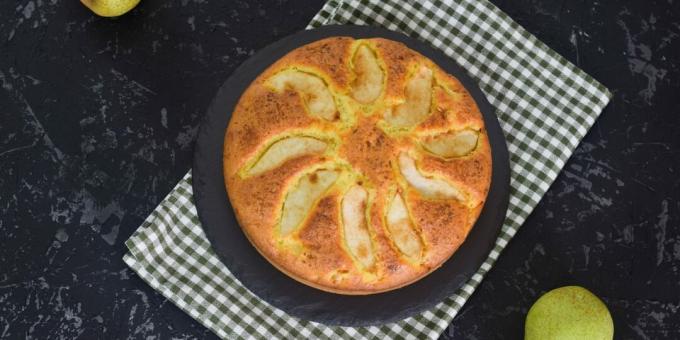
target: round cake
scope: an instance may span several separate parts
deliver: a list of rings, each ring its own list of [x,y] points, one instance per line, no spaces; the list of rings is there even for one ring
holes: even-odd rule
[[[226,131],[223,157],[226,188],[240,226],[255,248],[274,266],[295,280],[322,290],[344,294],[372,294],[401,287],[424,277],[451,257],[465,239],[478,217],[489,190],[492,168],[491,151],[482,116],[475,102],[461,83],[427,58],[398,42],[379,38],[357,40],[349,37],[331,37],[299,47],[278,60],[255,79],[241,96]]]

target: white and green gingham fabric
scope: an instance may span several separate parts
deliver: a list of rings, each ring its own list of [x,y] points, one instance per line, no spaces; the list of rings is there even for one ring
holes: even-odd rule
[[[126,243],[129,251],[123,259],[144,280],[187,313],[225,339],[252,338],[353,338],[367,338],[436,339],[446,328],[492,266],[504,248],[548,189],[565,163],[609,100],[611,95],[603,86],[540,42],[487,0],[422,0],[405,2],[393,0],[353,1],[330,0],[311,21],[309,28],[330,24],[374,25],[401,32],[430,43],[463,66],[477,82],[495,108],[509,147],[511,172],[511,192],[509,208],[502,232],[488,258],[473,277],[458,292],[429,311],[392,324],[366,327],[332,327],[295,318],[259,299],[239,283],[212,251],[200,225],[192,198],[191,171],[186,175]]]

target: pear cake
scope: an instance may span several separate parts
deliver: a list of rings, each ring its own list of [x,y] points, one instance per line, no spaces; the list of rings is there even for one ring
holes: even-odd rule
[[[331,37],[296,48],[270,66],[254,80],[241,96],[234,110],[225,135],[223,160],[226,189],[240,226],[255,248],[274,266],[297,281],[325,291],[353,295],[377,293],[398,288],[418,280],[442,265],[461,245],[479,216],[489,190],[492,168],[491,151],[482,116],[473,98],[458,80],[441,69],[429,59],[398,42],[381,38],[361,39]]]

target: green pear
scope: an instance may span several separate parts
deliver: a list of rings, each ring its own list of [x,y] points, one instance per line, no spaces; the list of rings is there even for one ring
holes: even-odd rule
[[[135,7],[141,0],[80,0],[82,4],[83,4],[91,10],[96,14],[103,17],[116,17],[122,15],[126,13]]]
[[[525,340],[578,340],[582,339],[597,340],[609,340],[613,339],[614,330],[613,321],[609,311],[604,303],[597,297],[585,288],[577,286],[564,286],[550,291],[539,298],[530,309],[527,315],[525,323]]]

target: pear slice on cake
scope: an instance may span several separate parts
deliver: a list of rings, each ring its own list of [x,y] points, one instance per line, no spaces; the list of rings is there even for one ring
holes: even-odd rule
[[[323,195],[335,182],[339,176],[339,171],[320,169],[308,174],[303,175],[292,189],[288,193],[285,198],[283,205],[280,226],[280,232],[281,236],[285,237],[291,234],[302,224],[318,201]]]
[[[346,245],[350,253],[364,269],[372,268],[375,263],[375,258],[371,242],[371,237],[368,228],[366,209],[367,208],[368,192],[362,187],[358,185],[353,185],[345,194],[342,201],[342,212],[343,232]]]
[[[287,161],[306,155],[323,153],[327,147],[327,143],[315,138],[306,136],[292,136],[276,141],[266,149],[262,155],[249,169],[244,172],[245,176],[251,176],[258,175],[278,167]]]
[[[328,121],[334,121],[338,116],[333,96],[322,78],[307,72],[290,69],[278,73],[267,80],[267,84],[273,88],[276,92],[281,92],[288,88],[293,90],[299,93],[308,110],[310,115],[321,118]]]
[[[406,128],[414,126],[425,120],[430,113],[430,109],[432,100],[432,88],[434,80],[433,71],[425,66],[421,66],[407,82],[405,88],[405,101],[391,109],[385,110],[384,119],[389,125],[400,128]]]
[[[352,84],[352,97],[359,102],[363,104],[369,104],[375,101],[380,95],[382,91],[384,78],[384,74],[380,66],[375,54],[367,45],[362,45],[358,47],[352,60],[353,70],[356,77]]]
[[[398,162],[401,173],[405,180],[423,196],[427,198],[436,199],[456,199],[461,201],[465,201],[465,196],[462,191],[450,183],[443,179],[423,175],[417,168],[414,159],[406,153],[402,152],[399,156]]]
[[[459,131],[451,132],[438,135],[425,137],[421,142],[421,144],[425,149],[431,153],[446,159],[466,156],[472,152],[477,147],[479,133],[476,131],[467,129]]]
[[[423,249],[420,238],[416,232],[413,223],[410,218],[406,205],[401,195],[402,194],[396,193],[392,200],[386,215],[386,220],[390,236],[400,252],[413,262],[419,262]]]

